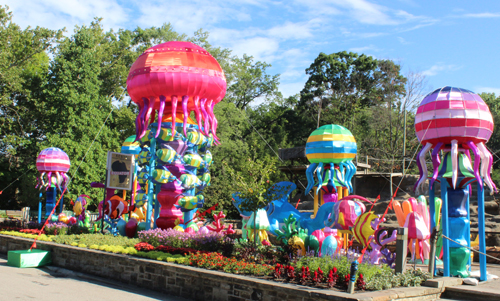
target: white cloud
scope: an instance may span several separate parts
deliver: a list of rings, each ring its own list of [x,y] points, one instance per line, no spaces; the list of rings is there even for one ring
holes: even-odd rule
[[[488,13],[476,13],[464,14],[463,17],[476,18],[498,18],[500,17],[500,13],[492,13],[486,12]]]
[[[398,40],[401,44],[406,45],[412,44],[411,42],[407,41],[402,37],[397,37]]]
[[[475,87],[474,91],[477,93],[495,93],[496,96],[500,96],[500,88],[489,87],[485,87],[479,86],[480,87]]]
[[[62,1],[52,0],[42,1],[30,0],[22,1],[6,0],[6,3],[14,14],[14,21],[22,27],[32,26],[40,26],[52,29],[59,29],[65,26],[70,32],[75,25],[81,25],[88,24],[96,17],[103,17],[102,25],[106,29],[115,28],[124,25],[128,18],[127,10],[114,0],[90,0],[84,1],[70,0]]]
[[[369,45],[369,46],[360,47],[356,47],[350,48],[348,50],[353,52],[360,53],[365,53],[370,51],[374,51],[377,52],[381,50],[377,48],[377,47],[373,45]]]
[[[295,82],[280,84],[280,90],[285,98],[296,94],[300,92],[304,87],[306,80],[302,80],[304,81],[299,81]]]
[[[241,56],[245,54],[253,56],[257,60],[271,62],[279,48],[279,43],[276,39],[264,37],[255,37],[243,40],[240,40],[239,43],[233,45],[233,53]]]
[[[454,71],[458,70],[462,67],[460,66],[459,66],[451,64],[447,65],[442,63],[437,63],[430,68],[422,72],[422,75],[427,76],[434,76],[441,72]]]

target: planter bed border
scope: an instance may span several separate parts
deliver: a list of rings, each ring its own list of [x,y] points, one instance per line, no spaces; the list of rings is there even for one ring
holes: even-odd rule
[[[52,257],[52,265],[63,268],[92,275],[113,279],[128,284],[194,300],[270,300],[299,300],[303,301],[336,300],[348,301],[361,300],[430,300],[438,298],[444,290],[446,285],[438,285],[439,279],[428,281],[430,287],[419,287],[397,288],[381,291],[365,292],[353,294],[292,284],[283,283],[187,266],[166,262],[140,258],[123,254],[116,254],[95,250],[48,242],[37,241],[37,249],[51,251]],[[24,250],[29,249],[34,240],[0,234],[0,252],[5,254],[12,250]]]

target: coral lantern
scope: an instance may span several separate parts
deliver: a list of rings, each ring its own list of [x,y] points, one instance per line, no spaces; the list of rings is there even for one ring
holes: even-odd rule
[[[183,123],[184,136],[187,136],[186,125],[192,122],[189,117],[190,113],[194,111],[199,129],[207,136],[212,133],[216,141],[218,141],[216,134],[217,121],[213,112],[214,105],[221,101],[225,94],[227,85],[224,72],[214,57],[201,47],[189,42],[172,41],[157,45],[144,51],[132,66],[127,79],[127,90],[132,100],[139,106],[140,112],[136,120],[136,139],[140,139],[145,135],[149,123],[153,122],[156,111],[159,120],[156,138],[160,132],[161,122],[174,122],[178,120]],[[175,125],[172,130],[175,136]]]

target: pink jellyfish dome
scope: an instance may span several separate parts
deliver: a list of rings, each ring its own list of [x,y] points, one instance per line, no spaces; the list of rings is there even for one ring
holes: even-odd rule
[[[70,161],[68,156],[65,152],[58,148],[54,147],[50,147],[41,151],[37,158],[36,163],[37,170],[40,172],[61,172],[66,173],[70,168]]]
[[[157,45],[148,49],[141,54],[132,66],[127,79],[127,90],[132,100],[139,106],[140,112],[136,120],[136,135],[138,140],[143,137],[147,129],[147,125],[157,116],[157,120],[164,122],[183,123],[184,132],[186,136],[186,124],[196,124],[190,118],[190,113],[194,111],[198,126],[207,136],[210,130],[217,141],[216,131],[217,121],[213,113],[213,107],[225,97],[227,83],[224,72],[216,59],[201,47],[189,42],[172,41]],[[175,132],[175,126],[171,129]]]
[[[457,140],[458,144],[466,144],[469,140],[476,144],[488,141],[492,134],[494,125],[492,115],[486,103],[482,100],[480,96],[468,90],[454,87],[447,86],[442,88],[437,89],[425,96],[418,108],[415,119],[415,128],[417,136],[422,145],[426,145],[428,142],[434,145],[439,142],[450,145],[452,140]]]

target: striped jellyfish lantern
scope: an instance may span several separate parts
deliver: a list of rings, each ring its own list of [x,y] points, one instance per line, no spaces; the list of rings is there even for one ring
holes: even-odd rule
[[[311,164],[309,166],[306,172],[308,183],[305,193],[307,194],[315,184],[314,177],[314,172],[318,178],[316,194],[323,188],[325,193],[323,197],[325,202],[335,202],[337,199],[337,183],[346,188],[352,193],[352,187],[351,180],[356,172],[356,168],[352,161],[355,157],[357,152],[357,146],[354,137],[350,131],[343,126],[330,124],[322,126],[312,132],[307,141],[306,146],[306,156]]]
[[[423,147],[417,156],[417,163],[420,173],[420,179],[415,185],[416,193],[420,192],[421,185],[427,180],[428,173],[425,162],[425,156],[432,149],[432,156],[433,173],[430,179],[430,187],[438,177],[441,160],[439,153],[442,149],[445,154],[449,152],[452,174],[451,185],[454,189],[457,184],[459,165],[459,153],[463,153],[469,157],[469,149],[474,153],[474,162],[473,171],[476,181],[482,186],[483,179],[492,192],[496,193],[497,189],[490,176],[493,161],[493,157],[486,147],[485,144],[492,135],[494,125],[492,116],[488,107],[479,95],[464,89],[447,86],[437,89],[425,96],[417,110],[415,118],[415,126],[416,134]]]
[[[68,156],[65,152],[58,148],[54,147],[50,147],[45,149],[41,151],[37,158],[36,163],[36,167],[40,174],[37,178],[37,184],[36,188],[46,187],[46,190],[54,184],[57,188],[61,190],[65,188],[68,182],[68,178],[66,174],[70,168],[70,161]]]

